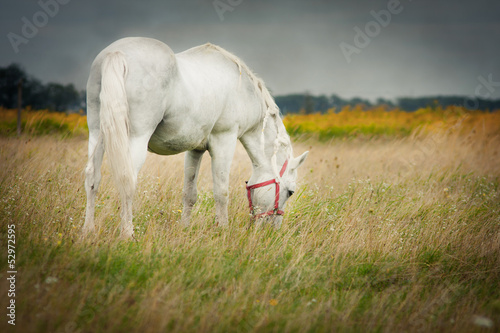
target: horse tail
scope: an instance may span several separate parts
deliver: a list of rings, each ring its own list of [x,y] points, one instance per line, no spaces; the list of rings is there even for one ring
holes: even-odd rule
[[[101,69],[100,114],[100,130],[103,137],[105,149],[111,169],[111,173],[122,198],[126,199],[134,193],[136,178],[132,161],[129,144],[129,108],[125,85],[125,80],[128,70],[126,59],[121,52],[113,52],[106,55],[103,61]]]

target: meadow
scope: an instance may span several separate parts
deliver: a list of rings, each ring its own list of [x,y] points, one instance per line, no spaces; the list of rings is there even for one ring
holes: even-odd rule
[[[136,241],[119,240],[119,201],[105,160],[96,211],[97,235],[81,240],[79,232],[84,220],[85,195],[83,170],[87,159],[87,140],[84,117],[32,112],[23,115],[25,133],[19,138],[11,131],[6,109],[0,116],[0,216],[1,231],[0,291],[4,311],[0,332],[418,332],[499,332],[500,326],[500,113],[469,112],[459,109],[421,111],[413,115],[398,110],[352,110],[336,113],[287,116],[284,121],[293,138],[295,155],[309,149],[309,158],[299,171],[298,190],[289,201],[281,230],[251,226],[244,184],[251,172],[250,160],[239,144],[231,169],[229,226],[226,230],[215,226],[209,155],[204,156],[199,182],[199,200],[195,207],[192,226],[185,230],[180,226],[183,155],[162,157],[150,153],[140,174],[135,206]],[[16,327],[7,324],[7,225],[15,225],[16,253]]]

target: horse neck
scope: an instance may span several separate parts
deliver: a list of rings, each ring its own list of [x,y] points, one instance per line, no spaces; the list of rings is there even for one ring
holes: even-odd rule
[[[278,171],[286,160],[291,157],[292,154],[290,141],[280,117],[269,116],[264,129],[264,140],[262,143],[262,129],[265,124],[261,121],[257,127],[252,131],[245,134],[242,138],[242,142],[252,162],[254,174],[270,174],[276,176],[276,170],[273,164],[273,157],[276,153],[276,167]],[[284,144],[279,144],[278,148],[275,153],[275,144],[280,135]]]

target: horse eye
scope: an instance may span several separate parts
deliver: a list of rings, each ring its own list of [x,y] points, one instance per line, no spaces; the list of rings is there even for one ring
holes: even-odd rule
[[[294,191],[292,190],[288,190],[288,196],[291,197],[294,193]]]

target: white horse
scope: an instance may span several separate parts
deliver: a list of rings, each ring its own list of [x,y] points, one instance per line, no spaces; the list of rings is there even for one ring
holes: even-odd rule
[[[216,206],[216,222],[223,227],[228,223],[228,197],[229,171],[237,140],[241,141],[252,162],[253,170],[247,189],[251,212],[256,217],[269,216],[276,227],[281,224],[285,202],[295,189],[296,171],[306,158],[307,152],[297,158],[293,157],[290,139],[280,118],[278,108],[263,82],[238,57],[215,45],[207,44],[176,54],[165,44],[157,40],[146,38],[124,38],[113,43],[101,51],[92,64],[87,86],[87,115],[89,131],[88,162],[85,170],[86,176],[85,185],[87,196],[86,218],[83,228],[84,235],[94,230],[95,200],[101,178],[101,167],[104,151],[108,154],[111,172],[121,197],[121,234],[125,237],[133,236],[132,203],[137,181],[137,175],[145,160],[148,149],[156,154],[169,155],[186,152],[181,223],[189,225],[190,214],[197,199],[197,178],[203,152],[208,151],[212,159],[213,190]]]

